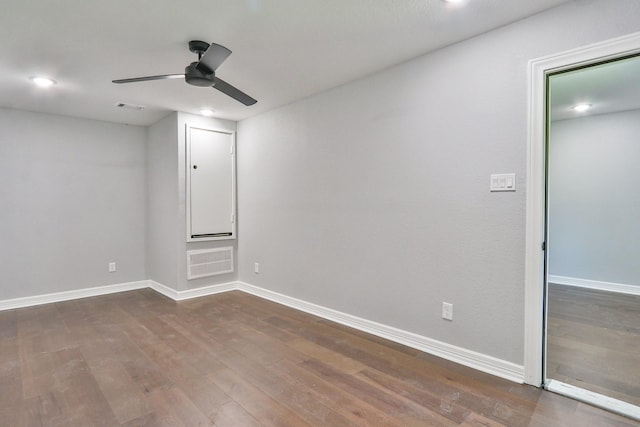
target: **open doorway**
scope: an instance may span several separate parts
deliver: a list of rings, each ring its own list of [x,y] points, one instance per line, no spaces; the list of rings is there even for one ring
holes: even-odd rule
[[[547,188],[546,331],[545,386],[552,390],[570,392],[578,397],[587,394],[616,406],[640,405],[640,263],[637,258],[640,251],[640,169],[637,165],[640,160],[640,56],[632,56],[548,74]]]
[[[547,262],[555,250],[557,255],[561,254],[560,247],[553,248],[553,230],[547,235],[554,218],[548,218],[547,204],[548,196],[553,193],[555,184],[547,180],[547,173],[552,167],[555,156],[547,150],[552,132],[563,130],[549,125],[553,120],[549,95],[551,77],[628,59],[640,55],[640,32],[530,61],[529,66],[529,125],[527,167],[526,247],[525,270],[525,383],[543,387],[640,420],[640,408],[626,401],[570,384],[568,376],[556,379],[559,372],[569,374],[569,369],[559,368],[560,364],[556,358],[556,368],[546,366],[547,354],[547,313],[555,309],[547,304],[547,276],[556,281],[564,274],[579,274],[572,270],[554,270],[553,260]],[[580,280],[567,284],[556,284],[566,291],[570,289],[593,292],[609,292],[613,289],[587,289],[586,285],[596,282],[605,283],[606,279],[572,277]],[[579,367],[585,364],[584,356],[597,352],[592,348],[587,349],[583,343],[581,352],[575,353],[573,357],[561,356],[565,367]],[[606,282],[619,285],[615,291],[639,284],[637,280],[632,283]],[[572,302],[577,300],[576,295],[557,295],[557,299]],[[604,314],[610,325],[618,327],[621,321]],[[592,311],[596,306],[593,299],[582,304]],[[564,326],[555,323],[556,332],[568,334]],[[557,306],[555,317],[570,317]],[[604,249],[611,253],[612,246],[608,244],[598,248],[589,247],[586,249]],[[586,248],[583,244],[574,251],[572,256]],[[574,103],[581,101],[595,105],[595,101],[575,99]],[[598,179],[599,175],[593,170],[589,178]],[[601,184],[597,182],[582,187],[590,188]],[[585,375],[575,375],[575,379],[584,380]],[[575,314],[577,309],[573,307],[565,309]],[[612,328],[605,336],[618,333]],[[582,264],[589,264],[583,254]],[[575,224],[564,225],[563,231]],[[637,108],[621,108],[620,112]],[[547,378],[546,368],[552,376]],[[608,360],[607,365],[612,366],[612,361]],[[609,188],[613,192],[619,188]],[[555,225],[563,223],[556,220]],[[563,119],[556,118],[557,123]],[[638,182],[632,182],[632,187]],[[570,286],[579,284],[585,286]]]

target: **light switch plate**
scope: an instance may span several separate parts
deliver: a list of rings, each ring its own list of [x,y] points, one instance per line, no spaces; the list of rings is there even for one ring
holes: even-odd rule
[[[490,179],[490,192],[516,192],[516,173],[507,173],[505,174],[491,174]]]

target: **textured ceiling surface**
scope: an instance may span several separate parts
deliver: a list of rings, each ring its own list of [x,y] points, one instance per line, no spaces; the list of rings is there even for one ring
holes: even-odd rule
[[[148,126],[172,111],[197,113],[203,108],[213,108],[217,117],[238,120],[275,108],[523,18],[563,3],[568,0],[467,0],[463,6],[452,6],[440,0],[122,0],[97,1],[76,0],[2,0],[0,23],[0,106],[19,109]],[[218,43],[234,51],[217,71],[217,75],[257,99],[258,104],[247,107],[213,89],[190,86],[180,79],[118,85],[110,82],[114,79],[184,72],[184,67],[197,58],[187,48],[187,42],[194,39]],[[47,90],[37,89],[28,78],[45,74],[58,82]],[[120,102],[145,106],[143,111],[127,110],[114,107]]]
[[[628,58],[554,75],[550,79],[550,116],[551,120],[571,119],[588,115],[594,115],[631,110],[640,109],[640,56]],[[572,108],[579,104],[587,104],[592,107],[584,112],[576,112]]]

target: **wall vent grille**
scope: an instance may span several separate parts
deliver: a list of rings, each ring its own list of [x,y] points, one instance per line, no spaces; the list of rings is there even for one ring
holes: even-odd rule
[[[224,247],[220,248],[187,251],[187,280],[230,273],[234,272],[233,247]]]

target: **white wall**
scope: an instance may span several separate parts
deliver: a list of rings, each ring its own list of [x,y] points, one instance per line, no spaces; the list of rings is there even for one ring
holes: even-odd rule
[[[186,218],[184,166],[185,158],[184,126],[187,121],[217,128],[235,131],[236,123],[227,121],[174,113],[148,128],[5,109],[0,109],[0,225],[0,301],[11,299],[149,279],[178,290],[183,290],[236,280],[236,273],[186,281],[186,250],[225,246],[237,247],[236,241],[186,243]],[[109,274],[107,266],[110,261],[117,262],[117,271]]]
[[[141,280],[145,280],[145,131],[142,127],[122,125],[0,108],[0,300]],[[117,272],[108,274],[108,264],[111,260],[117,263]]]
[[[636,110],[554,122],[551,124],[549,178],[549,274],[559,276],[640,286],[640,264],[637,259],[640,248],[640,193],[637,188],[640,181],[640,110]]]
[[[364,78],[338,88],[241,122],[238,128],[239,217],[240,241],[239,279],[252,284],[519,364],[523,363],[523,337],[525,218],[525,176],[527,120],[527,63],[530,59],[640,30],[640,2],[633,0],[587,0],[577,1]],[[517,172],[518,193],[492,193],[488,191],[490,173]],[[440,319],[442,301],[454,303],[454,322]],[[260,274],[253,274],[254,262],[260,262]]]

